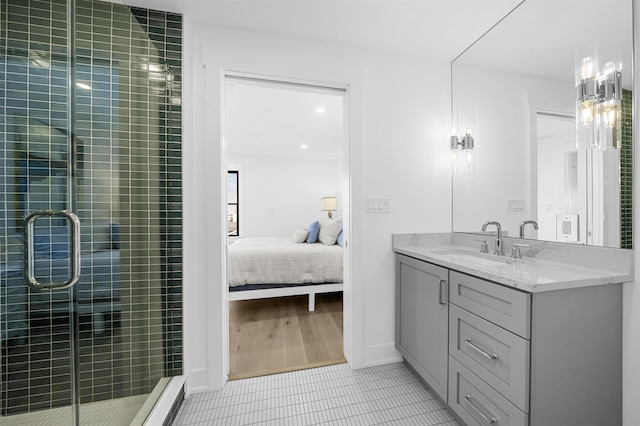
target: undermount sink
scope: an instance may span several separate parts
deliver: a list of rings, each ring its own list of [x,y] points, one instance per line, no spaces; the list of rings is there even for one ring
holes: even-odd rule
[[[462,250],[445,250],[437,253],[439,255],[448,257],[453,260],[472,263],[492,267],[509,265],[513,263],[515,259],[508,257]]]

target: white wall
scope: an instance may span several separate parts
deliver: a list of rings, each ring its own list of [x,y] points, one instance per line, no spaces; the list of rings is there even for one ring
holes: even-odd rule
[[[345,219],[345,230],[349,239],[347,271],[351,273],[351,281],[345,284],[345,355],[354,368],[400,360],[394,346],[394,262],[390,234],[404,232],[445,232],[450,230],[450,165],[448,160],[449,98],[449,64],[405,56],[397,56],[347,48],[337,45],[231,30],[197,23],[194,17],[185,16],[184,138],[185,340],[185,369],[188,393],[221,387],[225,380],[224,362],[226,347],[222,332],[227,323],[222,307],[224,296],[224,239],[222,194],[221,83],[223,72],[228,70],[343,85],[348,88],[349,152],[344,153],[351,172],[341,180],[346,196],[343,204],[351,212]],[[364,214],[365,197],[386,197],[391,199],[391,214]]]
[[[240,170],[240,237],[259,237],[290,236],[295,231],[322,217],[327,217],[327,213],[320,210],[320,199],[325,196],[336,196],[338,200],[338,211],[334,213],[334,217],[342,217],[343,203],[340,181],[341,171],[341,162],[333,160],[274,158],[228,155],[229,169],[233,169],[236,165]]]

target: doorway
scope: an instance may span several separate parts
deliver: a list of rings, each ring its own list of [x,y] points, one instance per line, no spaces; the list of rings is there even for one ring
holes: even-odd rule
[[[293,233],[328,215],[321,209],[321,197],[336,197],[337,207],[332,213],[333,219],[340,220],[347,218],[348,181],[346,122],[345,117],[346,93],[344,89],[233,75],[225,77],[224,116],[224,139],[226,147],[226,168],[229,177],[225,202],[228,206],[226,218],[228,247],[239,239],[277,237],[292,238]],[[229,379],[241,378],[345,362],[343,347],[342,292],[317,295],[316,310],[310,313],[306,296],[286,296],[267,299],[230,301],[228,305]],[[266,337],[259,346],[260,336]],[[241,367],[253,364],[252,368]]]
[[[537,236],[541,240],[557,241],[557,218],[561,216],[568,217],[580,216],[582,205],[577,196],[578,190],[584,188],[584,182],[578,180],[578,154],[575,141],[575,117],[558,113],[544,113],[538,112],[536,116],[536,149],[537,167],[535,172],[537,191],[536,196],[538,209],[536,215],[539,228]],[[574,229],[576,238],[578,238],[578,229]]]

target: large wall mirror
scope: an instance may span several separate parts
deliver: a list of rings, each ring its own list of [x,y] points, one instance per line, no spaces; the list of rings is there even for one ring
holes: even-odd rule
[[[509,236],[519,237],[523,221],[535,221],[537,225],[529,224],[524,227],[524,238],[631,249],[632,239],[632,37],[632,0],[525,0],[452,62],[452,131],[459,141],[452,153],[453,185],[453,232],[480,233],[483,222],[497,220]],[[607,110],[608,100],[617,100],[610,93],[613,88],[621,93],[618,122],[614,112]],[[593,114],[587,124],[585,103],[577,110],[578,99],[585,100],[585,92],[591,102],[589,112]],[[594,126],[595,142],[583,141],[586,126]],[[611,136],[619,135],[620,148],[610,148]],[[473,137],[473,144],[463,144],[467,131]]]

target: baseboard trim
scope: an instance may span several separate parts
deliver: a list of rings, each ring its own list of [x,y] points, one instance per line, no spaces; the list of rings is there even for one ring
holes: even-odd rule
[[[204,368],[191,371],[187,373],[185,388],[187,398],[193,394],[215,390],[210,388],[208,378],[208,369]]]
[[[387,343],[389,344],[374,345],[366,347],[364,353],[364,358],[363,366],[364,368],[399,362],[403,360],[401,355],[395,347],[395,343]]]

